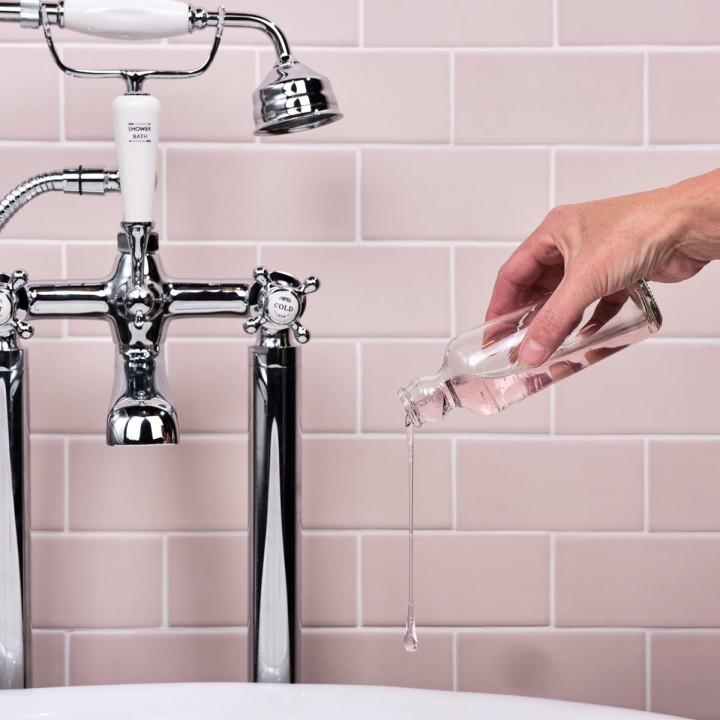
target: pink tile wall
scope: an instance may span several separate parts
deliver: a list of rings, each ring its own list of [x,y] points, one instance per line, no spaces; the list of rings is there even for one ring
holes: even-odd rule
[[[173,277],[248,278],[258,264],[322,281],[303,318],[314,338],[303,351],[302,680],[309,682],[373,683],[551,697],[706,718],[717,718],[720,608],[719,414],[720,267],[710,266],[691,282],[654,288],[666,321],[660,336],[491,418],[460,411],[417,434],[415,604],[421,649],[413,656],[401,649],[407,594],[407,505],[406,444],[397,388],[440,367],[447,338],[481,323],[498,267],[553,206],[667,185],[720,166],[719,14],[715,0],[456,0],[441,4],[427,0],[268,0],[259,6],[227,9],[266,13],[283,27],[297,57],[332,78],[346,119],[314,133],[260,140],[252,134],[251,92],[272,62],[271,45],[259,32],[228,30],[217,63],[202,79],[147,84],[163,103],[156,214],[165,268]],[[246,678],[247,562],[247,338],[238,319],[180,320],[169,327],[166,355],[183,438],[177,448],[116,449],[103,443],[115,352],[105,322],[38,320],[36,338],[27,343],[31,381],[34,671],[37,685],[234,680]],[[39,33],[4,26],[0,31],[0,58],[9,69],[0,82],[0,184],[7,190],[34,174],[76,165],[116,166],[109,106],[121,83],[60,76]],[[8,223],[0,273],[26,267],[33,279],[104,277],[112,267],[121,206],[119,196],[81,198],[47,194]],[[131,47],[59,33],[64,59],[85,68],[119,64],[189,67],[202,59],[210,33]]]

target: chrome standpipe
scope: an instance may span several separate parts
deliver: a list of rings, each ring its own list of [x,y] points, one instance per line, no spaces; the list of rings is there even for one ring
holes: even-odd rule
[[[309,332],[297,322],[305,307],[305,295],[315,291],[320,285],[314,277],[300,284],[294,277],[280,273],[269,273],[260,267],[254,274],[256,282],[253,298],[255,316],[244,323],[246,331],[260,334],[258,344],[250,349],[250,387],[249,566],[249,628],[248,632],[249,678],[251,682],[289,683],[299,680],[300,628],[299,590],[300,586],[300,426],[299,422],[300,374],[300,349],[291,344],[291,330],[299,344],[309,341]]]
[[[29,520],[28,427],[25,376],[25,353],[17,344],[17,336],[30,337],[33,330],[19,318],[25,315],[25,303],[21,291],[27,280],[26,274],[18,271],[11,276],[0,275],[0,689],[17,689],[29,686],[31,679],[31,647],[29,613],[30,602],[28,557],[30,524]]]

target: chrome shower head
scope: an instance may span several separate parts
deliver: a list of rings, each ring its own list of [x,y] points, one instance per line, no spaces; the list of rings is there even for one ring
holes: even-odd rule
[[[272,135],[285,134],[315,128],[341,119],[343,115],[339,111],[338,104],[328,79],[289,57],[274,67],[253,95],[256,135]]]

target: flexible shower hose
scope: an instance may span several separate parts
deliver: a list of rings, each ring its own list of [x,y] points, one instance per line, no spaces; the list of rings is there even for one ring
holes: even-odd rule
[[[108,171],[101,169],[84,169],[81,165],[78,169],[58,171],[46,173],[35,176],[23,182],[6,195],[0,202],[0,231],[2,231],[11,218],[25,205],[38,196],[47,192],[54,191],[77,194],[103,194],[107,192],[116,192],[120,190],[119,174],[116,170]]]

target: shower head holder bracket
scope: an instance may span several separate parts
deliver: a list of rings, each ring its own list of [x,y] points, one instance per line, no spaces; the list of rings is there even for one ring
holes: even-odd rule
[[[40,5],[41,22],[45,39],[53,59],[61,71],[73,77],[86,79],[109,78],[118,78],[125,81],[128,94],[142,94],[144,82],[148,79],[182,79],[198,77],[204,73],[212,65],[220,46],[225,26],[225,10],[222,6],[218,9],[216,29],[213,42],[208,56],[202,65],[190,70],[131,70],[119,69],[97,70],[86,70],[73,68],[65,64],[58,54],[52,35],[50,18],[46,5]]]

